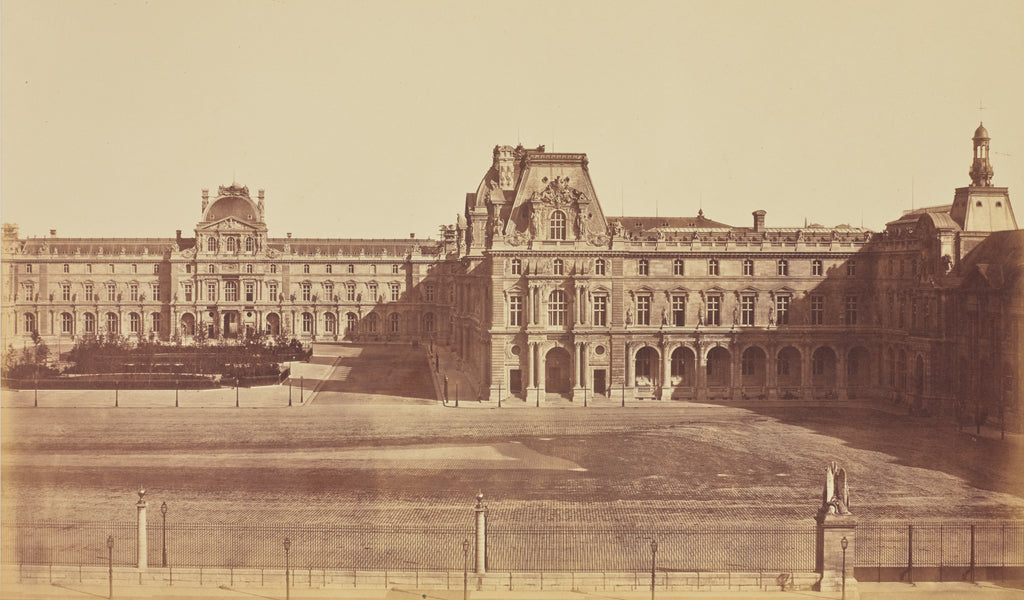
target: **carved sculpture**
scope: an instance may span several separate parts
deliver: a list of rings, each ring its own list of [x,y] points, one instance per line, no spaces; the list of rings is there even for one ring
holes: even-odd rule
[[[823,500],[822,511],[827,514],[832,514],[847,515],[851,514],[849,507],[849,499],[847,483],[847,478],[845,470],[839,467],[837,462],[832,461],[829,466],[826,472],[826,481],[823,496]]]

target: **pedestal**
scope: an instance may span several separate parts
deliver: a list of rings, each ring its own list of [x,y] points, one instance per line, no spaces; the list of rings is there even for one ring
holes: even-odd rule
[[[840,592],[843,588],[843,568],[845,551],[845,581],[847,598],[856,598],[856,581],[853,576],[856,518],[852,515],[826,514],[817,516],[817,543],[816,556],[817,570],[821,575],[819,592]],[[847,546],[844,551],[842,540],[847,539]]]

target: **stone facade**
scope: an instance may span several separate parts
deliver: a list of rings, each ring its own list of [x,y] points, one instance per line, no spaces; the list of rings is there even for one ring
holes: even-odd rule
[[[1019,233],[1006,188],[993,187],[987,130],[980,126],[974,134],[970,185],[956,190],[952,204],[909,211],[877,233],[851,226],[768,227],[765,210],[754,211],[750,226],[727,226],[700,213],[695,217],[610,217],[604,213],[592,183],[586,155],[507,146],[495,147],[492,163],[455,224],[441,227],[440,241],[269,238],[261,190],[254,201],[246,187],[233,185],[202,193],[201,217],[192,238],[144,239],[20,238],[12,225],[4,229],[4,344],[24,345],[35,331],[52,345],[111,332],[138,339],[242,338],[260,331],[308,340],[419,340],[451,345],[480,399],[515,397],[541,403],[552,393],[575,400],[590,395],[628,399],[811,399],[882,398],[930,412],[1005,411],[1007,401],[1020,418],[1020,344],[1019,269],[1005,252],[985,250],[996,242],[1019,249]],[[985,364],[978,343],[1000,350]]]

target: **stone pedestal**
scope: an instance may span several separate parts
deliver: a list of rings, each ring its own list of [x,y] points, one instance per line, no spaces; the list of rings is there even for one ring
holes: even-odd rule
[[[147,529],[147,517],[146,515],[147,503],[143,498],[144,492],[140,491],[140,498],[137,504],[137,526],[138,530],[137,535],[137,565],[139,570],[146,570],[148,566]]]
[[[856,581],[853,576],[856,518],[852,515],[844,515],[821,513],[817,518],[817,539],[816,558],[817,570],[821,575],[820,592],[840,592],[843,587],[844,550],[842,546],[842,539],[847,539],[847,546],[845,550],[845,577],[847,598],[856,598]]]

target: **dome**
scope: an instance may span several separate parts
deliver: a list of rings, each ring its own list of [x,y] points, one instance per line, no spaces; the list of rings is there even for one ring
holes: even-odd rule
[[[983,124],[979,124],[979,126],[974,133],[973,139],[990,139],[987,131],[984,127]]]

